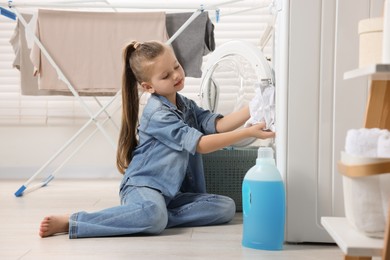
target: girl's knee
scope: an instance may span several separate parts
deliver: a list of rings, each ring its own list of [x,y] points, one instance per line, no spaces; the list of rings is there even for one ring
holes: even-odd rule
[[[147,205],[144,209],[148,219],[149,224],[149,228],[148,229],[145,233],[152,234],[159,234],[164,231],[167,225],[168,221],[168,215],[167,210],[164,206],[156,204],[157,203],[152,203],[148,205]]]
[[[229,222],[234,218],[236,210],[236,206],[234,200],[228,197],[222,196],[220,200],[224,202],[219,205],[221,205],[220,209],[220,213],[224,223]]]

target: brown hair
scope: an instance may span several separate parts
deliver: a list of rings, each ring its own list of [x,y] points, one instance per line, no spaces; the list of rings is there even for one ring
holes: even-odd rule
[[[133,151],[138,144],[137,135],[139,104],[138,83],[149,81],[148,68],[153,60],[164,52],[165,48],[164,44],[154,41],[140,43],[136,41],[133,41],[123,49],[123,62],[124,62],[122,78],[122,119],[117,152],[117,167],[120,173],[124,173],[131,161],[133,156]]]

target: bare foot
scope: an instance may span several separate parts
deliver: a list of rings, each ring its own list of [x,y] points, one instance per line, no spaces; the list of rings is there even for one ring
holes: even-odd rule
[[[59,233],[68,233],[69,225],[69,215],[56,215],[58,216],[53,216],[45,217],[42,221],[40,227],[39,234],[42,238],[50,236]]]

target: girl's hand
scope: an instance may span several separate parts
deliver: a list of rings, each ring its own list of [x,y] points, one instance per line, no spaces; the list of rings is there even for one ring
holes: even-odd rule
[[[260,139],[274,138],[275,134],[273,131],[264,130],[266,123],[262,122],[257,124],[256,124],[249,127],[223,133],[212,134],[208,135],[203,135],[199,140],[196,151],[202,154],[209,153],[233,144],[246,138],[254,137]]]
[[[275,137],[275,132],[273,132],[269,130],[264,130],[265,126],[266,126],[265,122],[261,122],[259,123],[248,127],[248,129],[250,132],[251,137],[254,137],[260,139],[266,139]]]

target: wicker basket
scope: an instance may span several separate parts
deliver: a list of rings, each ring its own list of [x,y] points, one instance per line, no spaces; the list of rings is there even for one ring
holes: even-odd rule
[[[242,212],[242,181],[246,173],[251,167],[255,165],[257,156],[257,151],[258,147],[249,147],[247,148],[224,149],[215,152],[203,155],[203,160],[205,173],[207,192],[210,193],[228,196],[234,200],[236,204],[236,210]]]

